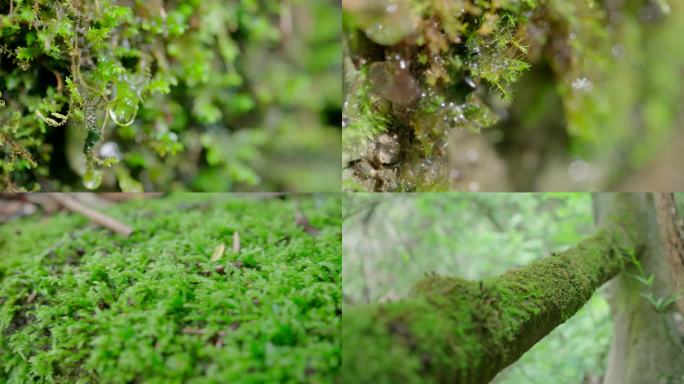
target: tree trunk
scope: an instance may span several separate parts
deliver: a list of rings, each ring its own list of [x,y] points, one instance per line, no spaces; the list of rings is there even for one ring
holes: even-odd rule
[[[416,284],[411,295],[403,300],[383,304],[354,306],[344,309],[343,324],[342,381],[346,383],[368,382],[381,383],[487,383],[501,370],[515,361],[538,341],[571,316],[587,301],[598,287],[619,273],[639,249],[643,249],[645,217],[643,196],[621,194],[600,196],[600,228],[595,235],[572,248],[497,277],[476,282],[447,277],[431,276]]]
[[[640,253],[639,262],[641,268],[633,263],[627,266],[626,273],[621,274],[608,285],[607,292],[614,324],[614,334],[604,384],[684,383],[684,346],[674,318],[679,315],[672,312],[673,305],[667,304],[674,299],[672,285],[673,270],[668,261],[668,252],[671,248],[663,237],[671,235],[671,229],[663,216],[663,208],[669,205],[667,201],[660,200],[656,211],[652,194],[634,199],[633,204],[646,213],[641,224],[644,246]],[[599,223],[607,219],[604,214],[607,210],[606,204],[610,198],[607,194],[595,197]],[[652,275],[652,283],[647,282]]]

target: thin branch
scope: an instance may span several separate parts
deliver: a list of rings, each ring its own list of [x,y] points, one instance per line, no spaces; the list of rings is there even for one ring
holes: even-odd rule
[[[128,237],[133,231],[130,227],[112,218],[86,206],[66,194],[53,193],[52,195],[57,202],[65,208],[71,211],[73,211],[89,218],[94,223],[120,234],[125,237]]]

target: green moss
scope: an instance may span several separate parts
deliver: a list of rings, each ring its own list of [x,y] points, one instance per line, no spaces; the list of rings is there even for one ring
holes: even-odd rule
[[[526,52],[518,36],[520,26],[526,19],[525,13],[537,6],[536,1],[510,1],[496,2],[468,1],[378,0],[369,2],[350,2],[344,15],[344,25],[346,30],[348,87],[344,111],[347,123],[343,130],[343,146],[347,154],[345,159],[354,163],[346,177],[359,180],[368,190],[429,190],[446,188],[446,173],[443,169],[444,148],[449,130],[457,127],[478,131],[495,123],[497,118],[485,101],[487,87],[506,99],[511,97],[509,87],[530,65],[521,58]],[[396,137],[401,147],[401,155],[393,163],[384,163],[376,158],[377,146],[373,142],[380,132],[388,132]]]
[[[70,214],[59,214],[49,219],[35,218],[13,222],[0,228],[0,381],[10,383],[46,382],[65,383],[107,382],[112,383],[147,382],[151,383],[274,382],[332,382],[340,365],[341,263],[340,199],[329,197],[303,197],[293,200],[235,198],[222,196],[175,195],[167,198],[127,203],[107,209],[109,214],[130,224],[136,232],[125,240]],[[320,232],[315,238],[295,223],[294,217],[296,203]],[[225,255],[216,262],[209,259],[219,243],[227,244]],[[239,232],[241,247],[238,255],[231,251],[233,232]]]
[[[81,1],[13,0],[0,4],[0,90],[4,99],[0,106],[0,190],[67,190],[95,189],[138,191],[142,189],[167,191],[173,188],[226,191],[260,185],[262,189],[333,190],[339,178],[320,178],[336,168],[339,160],[329,149],[339,141],[335,114],[341,109],[339,6],[329,0],[279,2],[275,0],[228,2],[220,0],[140,1],[118,0]],[[270,164],[281,164],[319,175],[312,181],[270,171]],[[273,143],[288,142],[285,148]]]
[[[670,136],[676,123],[676,105],[681,104],[681,84],[675,80],[681,68],[684,51],[673,36],[680,36],[684,10],[677,4],[654,1],[627,1],[618,5],[589,1],[508,1],[374,0],[348,2],[343,13],[346,45],[347,84],[345,117],[348,123],[343,130],[343,145],[346,173],[350,188],[383,191],[404,191],[446,189],[449,185],[446,168],[446,145],[450,130],[462,129],[478,132],[499,122],[507,139],[527,142],[531,127],[518,127],[516,121],[507,121],[512,104],[518,103],[512,88],[525,71],[552,70],[549,86],[560,95],[562,110],[549,112],[552,121],[560,126],[570,138],[564,146],[565,155],[580,156],[602,164],[615,164],[613,174],[620,175],[645,163]],[[378,136],[381,132],[396,136],[401,148],[393,163],[377,161]],[[540,113],[538,103],[518,106],[524,117]],[[672,52],[666,61],[656,51]],[[513,173],[532,173],[527,169],[512,169]],[[353,74],[358,72],[371,74],[365,77]],[[355,91],[365,87],[363,94]]]
[[[502,369],[511,364],[543,337],[574,314],[591,296],[596,289],[623,269],[631,245],[626,244],[621,231],[605,230],[567,250],[497,277],[477,282],[442,276],[429,276],[417,283],[408,299],[377,305],[368,305],[345,308],[343,319],[343,383],[353,383],[367,376],[380,383],[400,382],[487,383]]]

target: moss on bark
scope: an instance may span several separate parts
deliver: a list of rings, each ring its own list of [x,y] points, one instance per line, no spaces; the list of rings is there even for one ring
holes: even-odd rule
[[[511,364],[543,337],[574,314],[591,296],[595,290],[623,269],[626,258],[639,247],[630,236],[625,236],[625,228],[610,226],[565,252],[555,254],[520,269],[510,271],[500,276],[475,282],[450,277],[430,276],[417,283],[410,297],[404,300],[377,305],[356,306],[345,309],[343,317],[343,383],[354,383],[363,380],[380,383],[402,382],[409,383],[436,382],[463,383],[486,383],[502,369]]]

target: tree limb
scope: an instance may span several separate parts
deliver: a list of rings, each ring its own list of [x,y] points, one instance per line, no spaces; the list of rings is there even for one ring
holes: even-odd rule
[[[417,283],[408,298],[394,302],[347,307],[343,320],[342,382],[413,383],[458,383],[463,384],[486,383],[500,371],[517,360],[525,352],[560,324],[576,313],[600,286],[620,272],[628,260],[640,247],[636,218],[620,211],[628,202],[614,204],[608,224],[593,236],[571,248],[497,277],[474,282],[451,277],[430,276]]]

